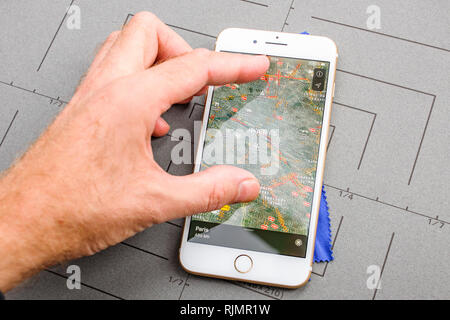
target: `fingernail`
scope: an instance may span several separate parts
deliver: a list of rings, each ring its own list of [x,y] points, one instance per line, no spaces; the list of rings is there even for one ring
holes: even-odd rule
[[[261,55],[259,56],[262,61],[264,57],[265,63],[267,63],[269,67],[270,63],[270,57],[266,55]]]
[[[248,179],[243,181],[239,184],[238,195],[236,201],[237,202],[246,202],[254,200],[258,195],[259,194],[260,186],[258,180],[254,179]]]

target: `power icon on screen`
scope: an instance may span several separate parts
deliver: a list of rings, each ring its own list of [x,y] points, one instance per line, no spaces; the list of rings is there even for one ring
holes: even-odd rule
[[[320,91],[324,90],[325,84],[325,70],[323,69],[317,68],[313,70],[315,71],[314,72],[312,84],[312,90],[315,91]]]

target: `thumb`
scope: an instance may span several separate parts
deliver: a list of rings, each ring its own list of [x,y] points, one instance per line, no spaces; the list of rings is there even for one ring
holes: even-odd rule
[[[260,187],[259,183],[255,176],[246,170],[231,166],[222,165],[211,167],[206,170],[186,176],[170,176],[165,181],[165,190],[171,190],[165,202],[169,206],[165,210],[168,216],[168,220],[178,218],[197,213],[207,212],[218,209],[227,204],[242,202],[248,202],[256,199],[259,193]]]

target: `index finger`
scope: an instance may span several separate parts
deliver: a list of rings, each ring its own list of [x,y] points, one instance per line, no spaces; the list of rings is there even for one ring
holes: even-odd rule
[[[133,17],[128,24],[126,24],[108,54],[104,59],[105,63],[119,66],[130,72],[134,72],[143,70],[149,67],[157,60],[163,60],[183,54],[192,50],[191,46],[180,36],[173,30],[153,14],[149,12],[140,12]]]
[[[131,78],[134,83],[131,94],[134,98],[134,102],[138,105],[148,105],[148,101],[155,101],[160,108],[159,112],[163,113],[173,104],[188,98],[192,96],[202,89],[205,85],[221,85],[229,83],[239,83],[246,82],[258,79],[269,68],[269,59],[265,56],[219,52],[215,52],[204,49],[194,49],[196,50],[176,58],[171,59],[149,69]]]

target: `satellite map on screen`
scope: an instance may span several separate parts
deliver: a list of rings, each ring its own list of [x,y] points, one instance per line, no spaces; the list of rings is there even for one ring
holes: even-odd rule
[[[201,170],[216,164],[230,164],[249,170],[259,179],[261,190],[259,197],[253,202],[242,204],[226,205],[219,210],[200,214],[193,216],[193,221],[201,221],[303,235],[307,236],[310,217],[319,147],[329,65],[325,62],[277,57],[270,57],[270,67],[265,74],[255,81],[243,84],[229,84],[215,88],[211,105],[201,165]]]

